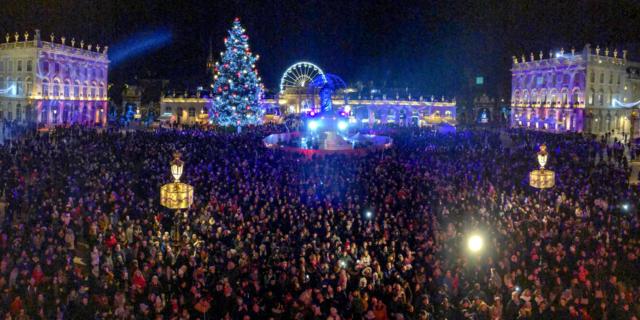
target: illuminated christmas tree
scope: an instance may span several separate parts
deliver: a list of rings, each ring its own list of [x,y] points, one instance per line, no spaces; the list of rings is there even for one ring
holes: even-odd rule
[[[213,91],[214,97],[213,109],[210,115],[213,122],[223,126],[256,124],[261,118],[262,114],[259,103],[262,87],[255,64],[259,57],[258,55],[253,55],[248,44],[249,37],[245,34],[245,30],[241,25],[238,17],[234,21],[228,37],[224,39],[226,50],[222,55],[221,63],[216,62],[214,69],[214,84]]]

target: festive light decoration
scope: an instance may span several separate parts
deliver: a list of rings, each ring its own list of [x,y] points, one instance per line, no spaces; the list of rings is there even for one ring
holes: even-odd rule
[[[324,72],[316,65],[312,63],[303,61],[294,64],[287,69],[283,75],[280,81],[280,92],[284,92],[288,88],[301,88],[305,87],[318,76],[320,76],[324,82]]]
[[[181,154],[176,152],[170,166],[172,175],[174,179],[174,182],[163,185],[160,191],[160,199],[161,205],[170,209],[186,209],[190,207],[193,202],[193,186],[180,182],[179,180],[183,172],[184,163],[180,158]]]
[[[542,144],[537,155],[537,159],[540,166],[539,170],[534,170],[530,172],[529,176],[529,180],[530,186],[536,188],[540,189],[551,188],[555,185],[555,172],[552,171],[545,168],[548,158],[548,154],[546,145]]]
[[[213,111],[211,115],[211,120],[220,125],[242,125],[255,124],[261,119],[262,113],[259,103],[262,87],[255,66],[257,57],[252,55],[247,42],[249,37],[244,34],[245,30],[240,24],[240,20],[236,18],[233,23],[229,35],[225,40],[226,51],[222,54],[222,68],[216,67],[215,71],[213,92],[217,94],[213,107]]]

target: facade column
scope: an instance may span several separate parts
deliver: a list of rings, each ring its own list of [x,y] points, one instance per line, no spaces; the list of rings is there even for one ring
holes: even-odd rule
[[[46,108],[47,118],[46,125],[49,126],[52,124],[52,120],[53,114],[52,109],[53,101],[49,100],[47,100],[47,104]]]
[[[102,117],[101,121],[103,126],[106,126],[107,122],[108,107],[108,103],[107,101],[103,101],[102,104],[101,108],[102,110]]]
[[[630,139],[631,141],[635,138],[636,134],[636,123],[638,119],[638,114],[636,110],[632,110],[631,114],[630,115]]]
[[[371,107],[367,107],[369,122],[369,126],[371,127],[373,126],[375,121],[375,117],[374,113],[371,109]]]
[[[35,120],[36,118],[36,123],[38,123],[38,124],[42,122],[42,115],[43,101],[41,100],[37,100],[36,102],[36,106],[35,110],[36,114]]]
[[[64,101],[59,101],[58,103],[59,109],[58,107],[59,116],[58,120],[59,119],[58,123],[63,124],[65,121],[65,106]]]

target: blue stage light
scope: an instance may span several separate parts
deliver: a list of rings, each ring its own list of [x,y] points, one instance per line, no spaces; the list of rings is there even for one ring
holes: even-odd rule
[[[171,31],[165,28],[149,30],[136,33],[122,41],[115,43],[110,51],[109,56],[112,65],[116,65],[127,60],[148,54],[171,43],[173,35],[172,35]]]
[[[308,125],[309,130],[314,131],[318,128],[320,124],[319,123],[318,121],[313,120],[309,122]]]
[[[339,121],[338,124],[338,129],[342,131],[346,130],[348,127],[348,126],[347,122],[343,121]]]

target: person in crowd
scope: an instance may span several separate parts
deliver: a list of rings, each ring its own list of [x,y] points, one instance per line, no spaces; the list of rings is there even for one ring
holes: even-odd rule
[[[455,133],[436,133],[427,128],[380,127],[395,139],[392,147],[356,155],[310,156],[266,148],[260,139],[283,128],[275,126],[248,127],[240,133],[221,130],[163,129],[152,131],[96,130],[75,126],[44,132],[14,129],[22,134],[0,147],[0,187],[6,202],[0,233],[0,316],[7,319],[478,319],[637,319],[640,306],[638,188],[627,184],[630,171],[624,144],[580,134],[555,134],[517,130],[460,130]],[[181,152],[186,165],[182,180],[194,186],[194,203],[189,209],[175,212],[159,206],[159,186],[172,180],[168,167],[174,150]],[[536,167],[534,154],[543,142],[549,147],[549,169],[556,171],[556,186],[546,191],[529,188],[526,174]],[[485,249],[475,254],[466,251],[466,235],[480,229],[485,238]],[[513,143],[501,143],[505,134]]]

